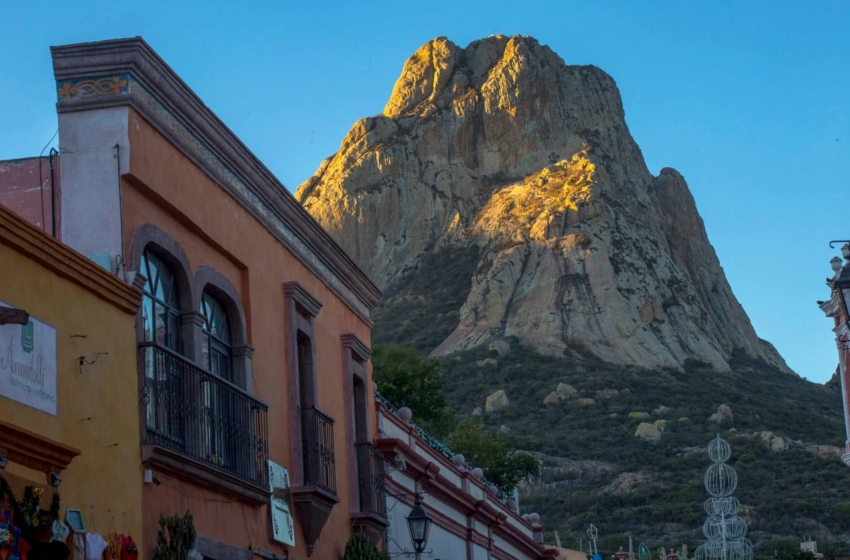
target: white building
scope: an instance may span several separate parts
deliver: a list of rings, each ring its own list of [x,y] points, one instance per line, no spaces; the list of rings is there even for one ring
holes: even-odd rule
[[[850,244],[846,244],[841,248],[844,258],[848,261],[842,268],[842,261],[837,257],[832,259],[831,264],[834,275],[831,279],[827,278],[827,284],[831,290],[829,299],[818,303],[822,311],[833,320],[833,330],[835,334],[839,360],[838,369],[844,412],[846,438],[845,451],[842,457],[843,462],[850,467],[850,402],[847,397],[850,389],[850,338],[850,330],[848,326],[848,311],[842,303],[837,284],[846,283],[850,274]],[[845,300],[850,296],[845,289]]]
[[[423,507],[433,522],[426,548],[433,560],[474,560],[545,559],[557,557],[558,552],[543,545],[543,529],[536,514],[532,514],[529,521],[524,520],[518,513],[503,503],[481,481],[481,469],[466,470],[459,457],[453,462],[426,440],[431,439],[410,422],[409,408],[396,413],[376,398],[378,426],[378,434],[375,445],[388,458],[398,458],[386,478],[386,501],[390,525],[386,551],[393,555],[413,550],[406,519],[414,506],[416,495],[421,494]]]

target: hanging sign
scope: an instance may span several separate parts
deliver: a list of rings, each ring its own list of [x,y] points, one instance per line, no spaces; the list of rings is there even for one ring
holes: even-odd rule
[[[28,323],[24,325],[12,324],[0,325],[0,395],[55,416],[57,411],[56,329],[30,316]],[[1,307],[12,307],[5,303],[0,302]]]
[[[290,507],[290,478],[286,468],[269,460],[269,480],[272,493],[271,498],[270,509],[273,537],[275,541],[288,545],[295,546],[295,539],[294,524]]]

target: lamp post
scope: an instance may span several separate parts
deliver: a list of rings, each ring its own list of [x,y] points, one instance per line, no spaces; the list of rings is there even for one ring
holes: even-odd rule
[[[415,560],[420,560],[420,555],[426,548],[432,521],[425,510],[421,506],[421,498],[419,494],[416,494],[414,507],[406,518],[411,539],[414,547],[415,555]]]

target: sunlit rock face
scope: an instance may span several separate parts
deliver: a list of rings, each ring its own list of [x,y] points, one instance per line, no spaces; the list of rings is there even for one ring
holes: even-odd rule
[[[442,37],[425,44],[406,62],[382,115],[358,120],[343,140],[340,150],[321,164],[315,175],[301,185],[295,196],[382,288],[401,281],[425,253],[447,245],[478,245],[480,258],[456,330],[433,351],[437,356],[513,335],[543,352],[558,353],[580,345],[607,361],[648,367],[681,366],[687,358],[702,360],[724,370],[735,347],[788,370],[775,348],[758,338],[727,282],[684,179],[676,170],[666,169],[652,177],[627,126],[618,88],[611,77],[593,66],[569,66],[549,48],[528,37],[493,36],[460,48]]]

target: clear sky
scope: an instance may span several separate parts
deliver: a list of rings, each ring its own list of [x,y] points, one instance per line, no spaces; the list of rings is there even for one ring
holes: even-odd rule
[[[6,2],[0,24],[0,159],[37,155],[58,127],[49,45],[141,35],[280,179],[292,191],[314,172],[321,160],[337,150],[345,133],[358,118],[380,113],[406,58],[431,37],[446,36],[461,46],[491,34],[530,35],[554,49],[569,64],[596,64],[615,78],[623,96],[627,121],[653,174],[666,166],[677,168],[688,182],[733,289],[760,335],[774,343],[793,369],[811,380],[826,381],[835,369],[837,356],[830,324],[814,303],[829,296],[824,281],[830,273],[828,240],[850,238],[850,0],[682,1],[509,1],[505,0],[353,1],[138,1]]]

